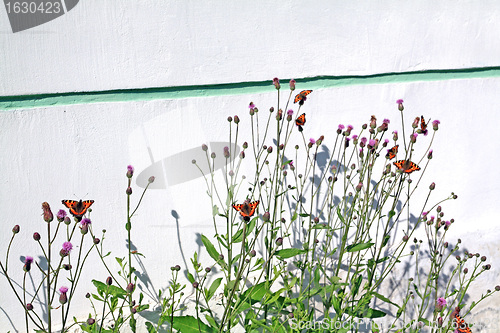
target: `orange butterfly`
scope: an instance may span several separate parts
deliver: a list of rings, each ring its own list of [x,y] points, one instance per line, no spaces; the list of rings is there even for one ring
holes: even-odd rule
[[[255,201],[251,203],[247,200],[242,204],[239,204],[233,205],[233,208],[240,212],[241,215],[246,222],[250,221],[250,217],[254,215],[256,209],[260,201]]]
[[[396,155],[397,154],[399,145],[397,145],[393,147],[389,150],[388,151],[386,155],[386,158],[393,159]]]
[[[306,99],[306,96],[310,94],[313,90],[304,90],[295,96],[294,103],[300,102],[298,103],[301,105],[302,105]]]
[[[468,326],[464,319],[463,320],[457,312],[454,317],[455,317],[454,324],[454,328],[460,333],[472,333],[471,329]]]
[[[299,131],[302,132],[303,130],[302,126],[304,125],[306,121],[305,117],[305,113],[304,113],[298,117],[295,121],[297,126],[298,126]]]
[[[94,200],[77,201],[73,200],[62,200],[62,203],[69,209],[71,214],[78,219],[81,220],[82,216],[86,213],[88,209],[94,202]]]
[[[398,168],[398,169],[403,171],[403,172],[408,174],[414,172],[412,171],[416,171],[420,170],[420,167],[416,164],[415,163],[410,161],[411,160],[400,160],[392,163]]]
[[[421,119],[420,128],[423,134],[426,135],[427,135],[427,127],[430,120],[426,121],[428,122],[426,123],[422,114]]]

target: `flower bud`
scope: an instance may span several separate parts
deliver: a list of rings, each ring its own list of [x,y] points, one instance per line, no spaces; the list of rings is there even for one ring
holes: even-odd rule
[[[155,180],[155,176],[150,176],[148,180],[148,184],[149,182],[150,184],[154,182]],[[195,163],[196,163],[196,162],[194,159]]]
[[[197,282],[193,282],[192,287],[193,285],[193,288],[197,289],[199,285],[199,283]]]
[[[357,192],[361,191],[363,185],[364,184],[360,183],[356,186],[356,190]]]
[[[206,144],[202,144],[202,149],[203,151],[207,151],[208,150],[208,146]]]
[[[71,224],[71,220],[69,216],[66,216],[64,219],[64,223],[67,225],[70,225]]]
[[[27,303],[26,306],[26,310],[30,311],[33,310],[33,305],[31,303]]]
[[[112,285],[113,280],[112,280],[111,276],[108,276],[106,280],[106,284],[109,286]]]
[[[276,243],[278,246],[282,245],[283,241],[283,238],[280,237],[276,239]]]
[[[68,300],[67,297],[66,293],[68,290],[68,288],[63,286],[59,289],[60,293],[59,302],[62,304],[66,304]]]
[[[53,220],[53,215],[51,211],[50,206],[47,202],[43,202],[42,205],[43,213],[43,217],[46,222],[49,223]]]
[[[33,235],[33,238],[35,241],[39,241],[41,238],[40,234],[37,232],[36,231]]]
[[[235,124],[238,124],[240,121],[239,117],[236,115],[235,114],[234,119]]]
[[[128,165],[127,168],[127,172],[126,174],[127,178],[132,178],[134,171],[134,167],[130,165]]]
[[[274,78],[273,80],[273,84],[278,91],[280,89],[280,85],[279,80],[278,78]]]
[[[289,83],[290,89],[292,91],[296,90],[295,89],[295,87],[296,81],[294,79],[291,79]]]
[[[432,122],[433,128],[433,130],[437,131],[439,127],[440,122],[439,120],[435,120]]]
[[[419,125],[420,121],[420,117],[416,117],[413,122],[412,125],[413,128],[417,128]]]
[[[126,290],[128,293],[132,293],[134,291],[135,287],[136,286],[132,283],[129,283],[126,288]]]
[[[399,99],[395,102],[398,104],[398,109],[401,111],[405,110],[404,109],[403,103],[403,99]]]
[[[370,128],[373,129],[376,127],[376,118],[373,114],[371,117],[370,124]]]
[[[434,182],[432,183],[431,184],[429,187],[430,190],[434,190],[435,188],[435,183]]]
[[[232,122],[233,118],[230,116],[228,116],[227,120],[228,122]]]
[[[129,187],[127,187],[126,192],[127,195],[131,195],[132,193],[132,189],[129,185]]]
[[[251,258],[252,257],[255,257],[256,255],[256,251],[255,250],[251,250],[249,254]]]
[[[432,159],[433,155],[433,150],[430,150],[428,153],[427,157],[428,159]]]
[[[96,237],[95,237],[93,241],[95,245],[98,245],[100,243],[100,239]]]
[[[12,230],[13,233],[16,234],[20,232],[20,227],[19,225],[15,225]]]
[[[95,319],[91,318],[88,318],[87,321],[88,326],[89,325],[93,325],[95,323]]]
[[[264,222],[268,222],[270,219],[270,214],[269,212],[265,212],[263,215],[263,218]]]

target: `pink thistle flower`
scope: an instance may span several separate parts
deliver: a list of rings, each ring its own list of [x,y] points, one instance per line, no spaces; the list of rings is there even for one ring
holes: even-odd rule
[[[404,109],[403,103],[403,99],[399,99],[395,102],[398,104],[398,109],[401,111],[405,110]]]
[[[387,146],[389,142],[388,138],[387,140],[386,138],[383,143],[383,147],[387,147]]]
[[[134,171],[134,167],[132,165],[128,165],[127,168],[127,172],[126,174],[128,178],[132,178]]]
[[[410,141],[413,143],[417,142],[416,141],[416,139],[418,135],[417,133],[414,133],[410,135]]]
[[[398,140],[398,133],[395,129],[395,131],[393,131],[393,140],[396,141]]]
[[[360,144],[361,147],[364,147],[366,145],[367,139],[368,138],[364,137],[360,139],[361,143]]]
[[[377,144],[376,140],[372,139],[370,139],[368,145],[369,149],[371,146],[372,148],[375,147],[376,143]]]
[[[357,144],[358,142],[358,136],[357,135],[353,135],[352,138],[354,144]]]
[[[342,130],[346,127],[342,124],[339,124],[338,127],[339,130]]]
[[[443,297],[439,297],[436,302],[436,309],[438,312],[442,311],[442,310],[447,303],[445,299]]]
[[[273,79],[273,84],[278,91],[280,89],[280,85],[279,80],[277,77]]]
[[[353,130],[353,126],[352,125],[349,125],[348,124],[347,129],[345,133],[346,136],[349,136],[350,135],[352,130]]]
[[[80,222],[82,226],[86,225],[90,225],[91,224],[91,220],[88,218],[84,218],[84,220],[83,218],[81,222]]]
[[[255,104],[252,102],[251,101],[248,107],[251,109],[255,108]]]
[[[64,286],[62,286],[59,290],[61,294],[60,295],[59,300],[61,304],[66,304],[67,302],[67,296],[66,294],[68,290],[68,288]]]
[[[31,265],[33,261],[33,257],[29,256],[26,256],[25,261],[25,265],[24,263],[23,269],[25,272],[29,272],[31,268]]]
[[[315,144],[316,142],[317,141],[313,138],[310,138],[309,142],[312,144]]]
[[[62,246],[62,249],[67,252],[70,252],[72,250],[73,246],[72,246],[71,242],[64,242]]]
[[[287,115],[292,116],[294,112],[292,109],[290,109],[287,111]]]
[[[440,122],[439,120],[435,120],[432,122],[433,128],[436,132],[437,131],[439,127],[438,124],[439,126]]]
[[[61,210],[58,211],[57,215],[56,215],[59,222],[62,222],[67,215],[66,211],[65,211],[61,209]]]
[[[388,119],[384,119],[383,122],[385,124],[389,124],[390,122],[390,120]]]

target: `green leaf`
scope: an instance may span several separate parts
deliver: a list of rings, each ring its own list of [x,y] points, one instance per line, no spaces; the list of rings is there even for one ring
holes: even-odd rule
[[[205,333],[210,333],[215,332],[215,330],[200,320],[192,316],[178,316],[174,317],[173,326],[174,329],[178,330],[183,333],[198,333],[200,332]]]
[[[422,295],[420,293],[416,284],[415,283],[413,284],[415,291],[420,298],[423,299]]]
[[[221,261],[220,260],[219,256],[220,256],[218,252],[214,246],[206,236],[202,235],[202,242],[207,250],[207,251],[212,258],[217,262]]]
[[[307,217],[311,215],[306,213],[302,213],[298,215],[302,217]]]
[[[148,333],[157,333],[157,332],[153,325],[149,322],[145,322],[146,328],[147,326]]]
[[[135,333],[136,331],[136,319],[133,317],[135,316],[131,316],[129,323],[131,330]]]
[[[347,252],[355,252],[363,250],[368,248],[374,245],[374,243],[370,243],[372,242],[368,243],[359,243],[350,245],[346,247]]]
[[[277,256],[281,259],[285,259],[301,254],[307,253],[307,251],[302,249],[292,248],[287,248],[289,249],[284,249],[276,251],[276,256]]]
[[[389,303],[399,308],[401,307],[398,304],[394,303],[391,301],[386,297],[378,293],[374,292],[371,293],[377,298],[387,303]]]
[[[243,238],[243,229],[239,229],[233,237],[233,243],[237,243],[242,242]],[[248,223],[246,233],[247,236],[252,232],[255,227],[256,223],[256,221],[257,220],[253,219]]]
[[[390,238],[390,235],[386,235],[384,238],[383,243],[382,241],[382,246],[380,247],[382,247],[386,246]]]
[[[127,294],[126,290],[123,289],[119,287],[113,285],[109,286],[106,284],[96,280],[92,280],[92,282],[97,289],[99,293],[101,296],[107,293],[112,296],[118,297],[119,298],[124,299]]]
[[[352,291],[352,295],[355,296],[358,292],[360,286],[362,282],[362,276],[360,273],[355,279],[353,283]]]
[[[366,309],[361,309],[353,315],[359,318],[380,318],[386,316],[386,313],[382,311],[370,308],[364,308]]]
[[[215,293],[220,284],[221,284],[222,278],[217,278],[219,279],[214,280],[210,287],[208,291],[207,297],[207,301],[210,300]]]
[[[345,223],[345,221],[341,213],[340,207],[338,207],[337,210],[337,214],[342,223]]]
[[[291,222],[292,222],[296,220],[298,215],[297,216],[297,212],[294,212],[293,217],[292,215]]]
[[[217,205],[214,205],[213,208],[213,213],[212,211],[213,216],[215,216],[220,215]]]
[[[430,323],[427,319],[420,317],[418,320],[424,323],[425,323],[425,325],[429,327],[430,325]]]
[[[317,224],[310,229],[331,229],[329,225],[325,223],[319,223]]]
[[[190,273],[188,271],[187,276],[187,277],[190,283],[193,284],[195,281],[194,276]]]
[[[387,256],[382,258],[381,258],[376,261],[377,265],[379,263],[381,263],[389,259],[391,257]]]
[[[280,296],[282,292],[286,291],[286,288],[282,288],[280,289],[274,293],[272,297],[271,297],[267,300],[262,303],[264,304],[271,304],[275,302]]]

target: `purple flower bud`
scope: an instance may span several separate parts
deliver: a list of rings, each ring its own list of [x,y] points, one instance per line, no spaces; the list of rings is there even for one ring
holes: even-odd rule
[[[363,185],[364,184],[360,183],[356,186],[356,190],[357,192],[361,191]]]
[[[134,167],[130,165],[127,166],[127,171],[126,175],[128,178],[132,178],[134,171]]]
[[[270,219],[270,214],[269,212],[265,212],[263,215],[263,218],[264,222],[268,222]]]
[[[66,216],[64,219],[64,223],[67,225],[70,225],[71,224],[71,220],[69,216]]]
[[[273,149],[272,146],[269,146],[267,149],[267,151],[269,154],[272,153]]]
[[[240,157],[241,159],[245,158],[245,154],[244,151],[241,151],[240,153]]]
[[[87,320],[87,324],[91,326],[92,325],[95,323],[95,319],[91,318],[88,318]]]
[[[416,139],[418,135],[416,132],[410,135],[410,141],[413,143],[417,142],[416,141]]]
[[[175,268],[176,271],[180,271],[181,267],[178,265],[176,265]]]
[[[63,268],[68,271],[71,270],[72,266],[71,264],[65,264],[64,263]]]
[[[127,187],[126,192],[127,195],[131,195],[132,193],[132,189],[129,185],[129,187]]]
[[[376,128],[376,118],[373,114],[371,117],[370,124],[370,128],[372,129]]]
[[[30,311],[33,310],[33,305],[31,303],[27,303],[26,306],[26,310]]]
[[[193,285],[193,288],[197,289],[199,287],[199,283],[197,282],[193,282],[192,287]]]
[[[33,238],[35,241],[39,241],[41,238],[40,234],[37,232],[36,231],[33,235]]]
[[[406,242],[407,242],[409,238],[406,234],[403,238],[403,241]]]
[[[95,237],[93,241],[95,245],[98,245],[100,243],[100,239],[96,237]]]
[[[443,319],[444,318],[440,317],[438,319],[438,327],[442,327],[443,323]]]
[[[345,135],[348,136],[350,135],[352,130],[353,130],[353,126],[352,125],[348,125],[347,128],[346,132],[345,130]]]
[[[398,140],[398,132],[397,131],[393,131],[393,140],[396,141]]]
[[[43,217],[46,222],[49,223],[53,220],[53,214],[51,211],[50,206],[47,202],[43,202],[42,205],[43,213]]]
[[[273,84],[278,91],[280,89],[280,85],[279,80],[278,78],[274,78],[273,80]]]
[[[136,286],[132,283],[129,283],[126,288],[126,290],[128,293],[132,293],[134,291],[135,287]]]
[[[435,183],[434,182],[432,183],[431,184],[429,187],[430,190],[434,190],[435,188]]]
[[[291,79],[289,83],[290,89],[292,91],[296,90],[295,89],[295,87],[296,81],[294,79]]]
[[[150,176],[148,179],[148,183],[153,183],[155,180],[155,176]]]
[[[440,122],[439,120],[435,120],[432,122],[433,128],[436,132],[437,131],[439,127]]]
[[[251,258],[252,257],[255,257],[256,255],[256,251],[255,250],[251,250],[249,254]]]
[[[401,112],[402,111],[404,110],[403,103],[403,99],[399,99],[395,102],[398,104],[398,108]]]
[[[230,116],[228,116],[227,120],[228,122],[232,122],[233,118]]]
[[[66,292],[67,294],[68,288],[63,286],[59,289],[60,293],[59,302],[62,304],[66,304],[68,300],[67,297]]]
[[[12,230],[13,233],[16,234],[20,232],[20,227],[19,225],[15,225]]]
[[[33,261],[33,257],[29,256],[26,256],[25,261],[25,265],[24,263],[23,269],[25,272],[29,272],[31,268],[31,265]]]
[[[106,284],[109,286],[111,286],[113,281],[111,276],[108,276],[106,280]]]
[[[279,246],[281,246],[283,242],[283,238],[280,237],[276,239],[276,244]]]
[[[57,215],[56,215],[59,222],[62,222],[67,215],[66,211],[65,211],[61,209],[61,210],[58,211]]]
[[[215,159],[216,155],[215,152],[212,152],[211,154],[211,158],[214,159]]]
[[[238,124],[240,121],[239,117],[236,115],[235,114],[234,119],[235,124]]]
[[[206,144],[202,144],[202,149],[203,151],[207,151],[208,150],[208,146]]]
[[[229,147],[225,146],[223,150],[224,156],[225,158],[229,158],[230,156]]]

